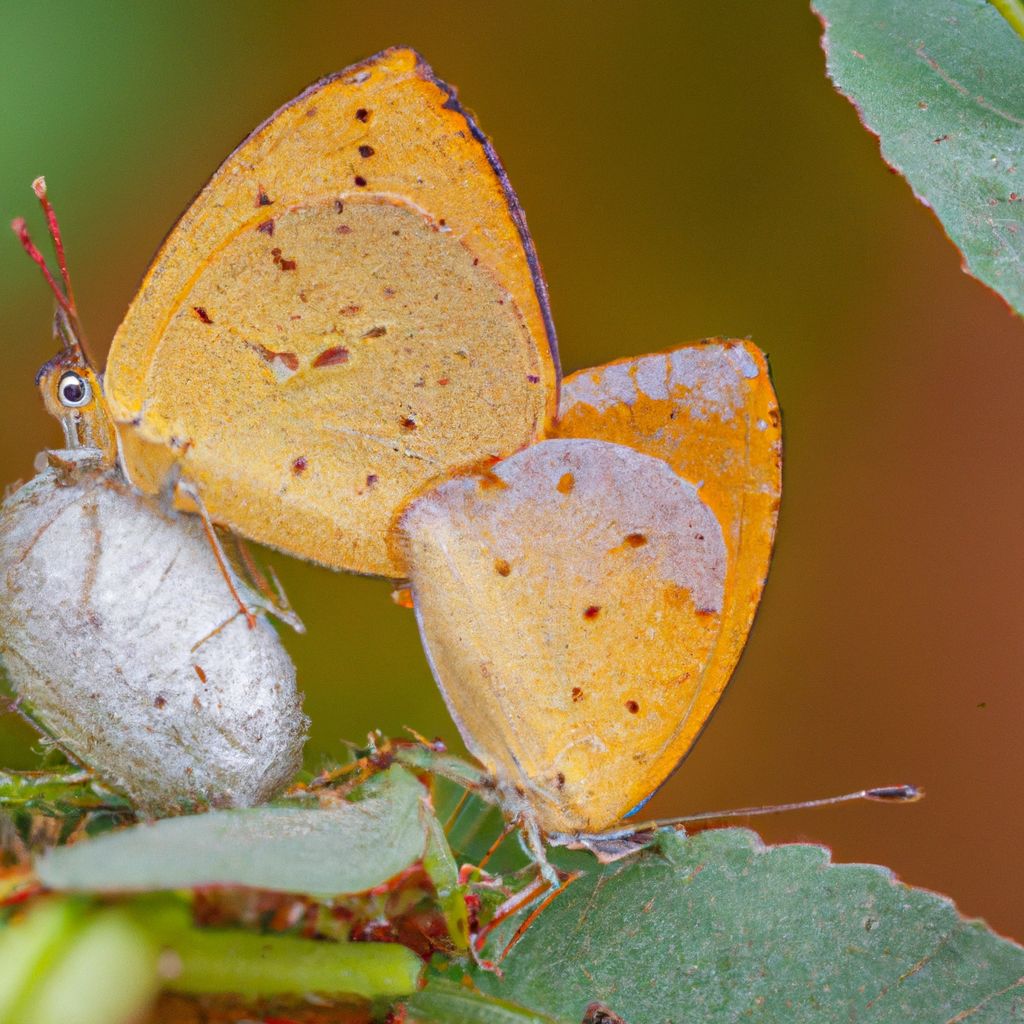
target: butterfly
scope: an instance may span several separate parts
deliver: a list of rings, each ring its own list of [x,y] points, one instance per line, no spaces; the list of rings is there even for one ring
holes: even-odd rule
[[[448,87],[412,49],[390,49],[315,84],[270,117],[221,166],[164,242],[112,343],[103,383],[126,479],[142,492],[156,495],[175,474],[189,483],[215,521],[251,539],[332,568],[395,577],[404,576],[399,549],[387,542],[395,512],[415,491],[459,468],[507,456],[541,437],[555,414],[558,372],[555,338],[542,275],[522,212],[494,149]],[[177,505],[194,511],[193,495],[180,491]]]
[[[559,418],[549,437],[480,473],[458,476],[417,496],[401,514],[398,536],[409,570],[419,628],[431,666],[468,749],[494,778],[499,799],[511,817],[522,823],[541,859],[541,837],[614,855],[625,819],[649,798],[690,750],[718,702],[742,651],[768,572],[781,490],[781,427],[778,406],[762,352],[748,342],[715,340],[578,372],[565,381]]]
[[[21,222],[14,225],[57,296],[63,350],[39,377],[45,402],[63,424],[69,449],[8,508],[11,613],[0,632],[22,701],[78,757],[127,787],[144,807],[160,807],[185,793],[222,802],[251,802],[270,793],[296,765],[305,726],[295,695],[294,670],[269,628],[251,613],[263,600],[232,574],[213,530],[213,522],[303,558],[358,572],[401,575],[387,538],[396,508],[424,483],[466,464],[491,461],[539,438],[553,417],[558,369],[546,289],[521,209],[493,149],[448,87],[413,50],[391,49],[319,82],[274,114],[228,158],[167,238],[115,337],[102,379],[86,356],[58,227],[41,178],[36,184],[57,253],[64,288],[57,284]],[[220,646],[233,653],[230,692],[194,690],[206,671],[187,646],[209,632],[203,656]],[[149,497],[202,515],[171,527]],[[50,577],[64,582],[35,604],[15,599]],[[78,575],[66,578],[51,539],[59,538]],[[230,596],[253,632],[243,637],[224,602]],[[206,779],[206,772],[249,773],[251,784]],[[68,636],[81,630],[76,659],[60,657]],[[165,651],[156,637],[165,626],[178,638]],[[235,724],[217,717],[226,709],[241,718]]]

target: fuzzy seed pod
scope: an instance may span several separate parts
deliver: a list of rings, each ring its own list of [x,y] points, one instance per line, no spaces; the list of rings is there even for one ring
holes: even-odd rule
[[[21,711],[65,752],[131,797],[144,813],[161,814],[190,803],[243,807],[267,799],[288,782],[300,764],[307,723],[296,688],[294,667],[272,626],[261,616],[250,630],[222,574],[198,517],[164,513],[155,502],[140,495],[87,449],[48,454],[50,465],[0,505],[0,651]],[[263,603],[241,580],[235,585],[249,608]]]

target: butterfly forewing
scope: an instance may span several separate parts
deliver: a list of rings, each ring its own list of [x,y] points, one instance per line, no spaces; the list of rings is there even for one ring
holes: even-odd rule
[[[521,213],[493,151],[444,85],[412,50],[392,50],[318,84],[274,115],[227,160],[166,240],[114,341],[106,376],[107,394],[120,430],[128,475],[150,493],[160,489],[173,463],[197,486],[213,518],[259,541],[337,568],[393,576],[403,574],[386,539],[396,508],[425,482],[459,467],[506,455],[540,437],[555,409],[557,369],[544,285]]]

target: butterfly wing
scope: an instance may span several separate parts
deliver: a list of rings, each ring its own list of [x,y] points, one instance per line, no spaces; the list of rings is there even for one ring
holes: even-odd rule
[[[712,509],[722,529],[728,557],[721,634],[702,675],[701,690],[673,746],[678,759],[690,749],[714,709],[742,653],[768,573],[781,493],[782,438],[779,408],[763,353],[750,342],[716,339],[577,372],[564,380],[556,436],[602,438],[665,460],[680,477],[698,486],[701,499]]]
[[[435,675],[469,749],[497,778],[507,810],[526,810],[546,833],[593,832],[610,826],[663,780],[680,757],[680,739],[703,696],[703,675],[719,637],[727,553],[717,519],[695,490],[664,462],[627,447],[589,438],[544,441],[497,464],[489,475],[451,479],[414,500],[399,520],[421,632]]]
[[[491,147],[453,93],[413,51],[396,48],[324,80],[278,111],[228,158],[167,238],[114,340],[104,381],[129,477],[144,491],[157,492],[174,463],[199,490],[213,518],[251,538],[332,567],[396,577],[404,571],[389,552],[387,535],[396,508],[424,482],[460,466],[510,454],[541,436],[553,414],[558,392],[555,344],[543,279],[521,210]]]

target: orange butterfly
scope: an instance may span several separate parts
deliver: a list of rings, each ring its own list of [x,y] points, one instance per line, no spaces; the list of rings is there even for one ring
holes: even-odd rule
[[[556,409],[556,350],[546,291],[523,215],[495,152],[450,89],[413,50],[392,48],[312,86],[265,121],[222,165],[165,241],[114,339],[103,381],[129,481],[146,493],[157,493],[174,471],[197,489],[212,519],[252,539],[333,568],[395,577],[405,572],[386,540],[395,511],[419,487],[466,465],[507,455],[541,437]]]
[[[420,628],[434,672],[469,749],[494,776],[503,806],[525,825],[541,858],[540,836],[610,852],[618,836],[603,837],[660,785],[692,746],[713,710],[740,656],[767,575],[781,487],[781,434],[778,408],[763,355],[747,342],[714,341],[579,372],[564,382],[561,416],[551,438],[505,460],[484,475],[457,477],[418,496],[401,515],[401,532]]]

